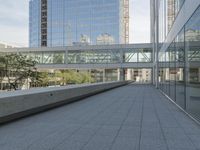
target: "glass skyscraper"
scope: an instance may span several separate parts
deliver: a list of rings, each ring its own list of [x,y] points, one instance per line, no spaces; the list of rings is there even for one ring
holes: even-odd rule
[[[30,0],[29,8],[30,12],[29,25],[29,47],[48,47],[61,46],[84,45],[116,44],[123,43],[128,43],[128,0]]]

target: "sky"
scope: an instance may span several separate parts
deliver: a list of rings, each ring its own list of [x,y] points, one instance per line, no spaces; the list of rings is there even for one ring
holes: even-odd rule
[[[29,6],[28,4],[29,0],[0,0],[0,42],[4,42],[17,46],[23,47],[27,47],[28,45],[28,40],[29,20],[28,21],[29,14]],[[150,10],[149,6],[150,0],[130,0],[130,43],[146,43],[150,41],[150,20],[149,18],[150,14]]]

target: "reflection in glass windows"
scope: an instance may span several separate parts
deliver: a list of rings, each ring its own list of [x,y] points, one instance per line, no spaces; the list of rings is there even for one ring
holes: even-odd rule
[[[141,68],[143,69],[132,68],[129,68],[125,69],[125,80],[130,80],[136,83],[151,83],[152,81],[152,71],[151,69]]]
[[[176,57],[176,88],[176,100],[177,104],[178,104],[183,108],[187,107],[186,106],[185,97],[185,56],[184,39],[184,27],[177,36],[175,40]]]
[[[175,101],[176,99],[175,94],[176,94],[175,90],[176,86],[175,88],[176,75],[175,60],[175,55],[176,57],[175,52],[175,47],[174,42],[172,42],[169,48],[169,87],[170,93],[169,91],[170,95],[170,98],[174,100]]]
[[[183,6],[185,0],[159,0],[159,43],[163,43],[174,22],[177,15],[182,7],[182,4]]]
[[[120,54],[119,50],[111,51],[105,50],[97,51],[91,50],[87,50],[89,51],[68,51],[67,62],[70,64],[94,64],[103,63],[101,64],[108,63],[120,63]]]
[[[73,47],[73,50],[60,50],[55,48],[51,49],[45,48],[44,51],[41,49],[31,49],[33,50],[29,52],[28,53],[29,49],[26,50],[21,52],[22,55],[25,55],[31,58],[37,62],[37,64],[114,64],[129,63],[133,62],[140,63],[147,63],[151,62],[152,64],[152,49],[150,48],[137,48],[139,49],[131,48],[119,48],[121,47],[115,48],[108,48],[102,49],[101,45],[100,48],[90,49],[80,49],[80,47],[77,47],[77,49]],[[16,52],[11,52],[14,53]]]
[[[123,10],[123,3],[119,0],[83,0],[47,0],[47,20],[44,21],[47,22],[47,41],[48,47],[62,46],[81,45],[109,44],[113,44],[124,43],[125,28],[123,15],[125,15],[122,10]],[[40,47],[41,39],[40,30],[41,26],[41,11],[40,0],[31,0],[30,3],[30,47]]]
[[[188,72],[187,79],[187,87],[186,85],[187,93],[187,110],[194,115],[200,117],[200,16],[200,9],[199,7],[187,23],[185,27],[185,41],[187,56],[187,67],[188,65],[187,72]]]
[[[166,51],[159,53],[159,64],[160,70],[159,77],[160,89],[165,93],[180,106],[188,112],[195,117],[200,120],[200,16],[200,6],[191,17],[182,29],[175,38]]]
[[[41,9],[38,7],[40,3],[40,0],[30,0],[29,9],[29,46],[32,47],[40,47],[41,36],[39,35],[41,35],[40,24],[41,24],[40,22],[41,18],[39,14],[41,13]]]
[[[65,62],[65,52],[32,52],[30,53],[24,53],[22,54],[27,55],[34,60],[39,64],[64,64]]]
[[[152,60],[152,49],[131,49],[129,50],[123,50],[124,54],[124,62],[151,62]]]

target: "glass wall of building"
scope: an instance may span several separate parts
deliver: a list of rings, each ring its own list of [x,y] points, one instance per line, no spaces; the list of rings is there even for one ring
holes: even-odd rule
[[[41,11],[39,5],[40,7],[40,0],[30,0],[29,9],[29,39],[30,47],[40,47],[41,37],[41,29],[40,31],[41,25],[41,17],[40,15]]]
[[[185,108],[186,103],[185,100],[185,57],[184,40],[184,27],[179,33],[176,38],[175,41],[176,60],[175,62],[176,64],[176,100],[177,104],[178,104],[183,108]]]
[[[200,8],[198,8],[198,9],[193,15],[190,19],[185,26],[185,47],[187,60],[187,68],[186,68],[188,73],[187,77],[186,88],[187,111],[188,111],[194,115],[199,117],[200,115],[200,16]]]
[[[55,52],[33,52],[27,53],[23,53],[21,54],[26,55],[34,60],[39,64],[64,64],[66,62],[65,59],[65,52],[59,51]]]
[[[92,77],[94,80],[94,82],[105,82],[114,81],[118,81],[119,77],[118,78],[119,73],[118,75],[118,69],[114,68],[116,69],[92,69],[90,70]]]
[[[152,63],[152,49],[150,48],[138,48],[123,49],[118,48],[114,49],[100,49],[70,50],[62,51],[58,49],[59,50],[49,51],[41,51],[21,52],[22,55],[25,55],[31,58],[37,62],[37,64],[107,64],[128,63],[134,63],[132,62],[139,63]],[[4,54],[8,54],[10,53],[6,53]]]
[[[185,0],[159,0],[159,43],[163,43],[174,22],[176,17],[178,14]]]
[[[120,55],[120,51],[118,50],[113,51],[105,50],[99,50],[97,51],[93,50],[89,50],[87,51],[68,51],[67,60],[68,63],[71,64],[96,64],[103,63],[101,64],[108,63],[120,63],[121,61]]]
[[[174,101],[181,107],[198,119],[200,119],[200,16],[200,7],[199,7],[184,26],[175,38],[166,51],[159,52],[159,68],[160,66],[159,73],[160,89],[170,97]]]
[[[123,3],[119,0],[48,0],[47,3],[47,46],[50,47],[60,46],[83,45],[96,45],[122,43],[124,42],[121,40],[125,33],[123,19]],[[31,0],[30,3],[30,47],[39,47],[38,43],[42,41],[39,33],[40,29],[40,17],[41,5],[39,0]]]
[[[176,89],[175,85],[176,87],[176,81],[175,83],[176,79],[176,74],[175,59],[175,47],[174,42],[172,42],[169,48],[169,91],[170,89],[169,94],[171,99],[176,100]]]
[[[125,80],[131,80],[135,83],[140,83],[142,84],[147,83],[149,83],[147,84],[152,83],[152,69],[144,68],[128,68],[126,69],[125,70]]]
[[[123,50],[124,56],[123,56],[124,58],[124,62],[128,63],[131,62],[152,62],[152,49],[145,48],[143,49],[129,49]]]

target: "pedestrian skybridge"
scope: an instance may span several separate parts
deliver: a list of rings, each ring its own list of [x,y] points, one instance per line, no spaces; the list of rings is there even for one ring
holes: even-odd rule
[[[153,66],[152,52],[153,52],[152,48],[152,44],[132,44],[124,45],[111,45],[79,46],[64,47],[42,48],[12,48],[0,49],[0,52],[7,53],[20,53],[28,56],[32,58],[38,62],[38,67],[41,68],[67,69],[68,68],[78,69],[85,68],[94,69],[101,68],[105,69],[112,68],[152,68]]]

